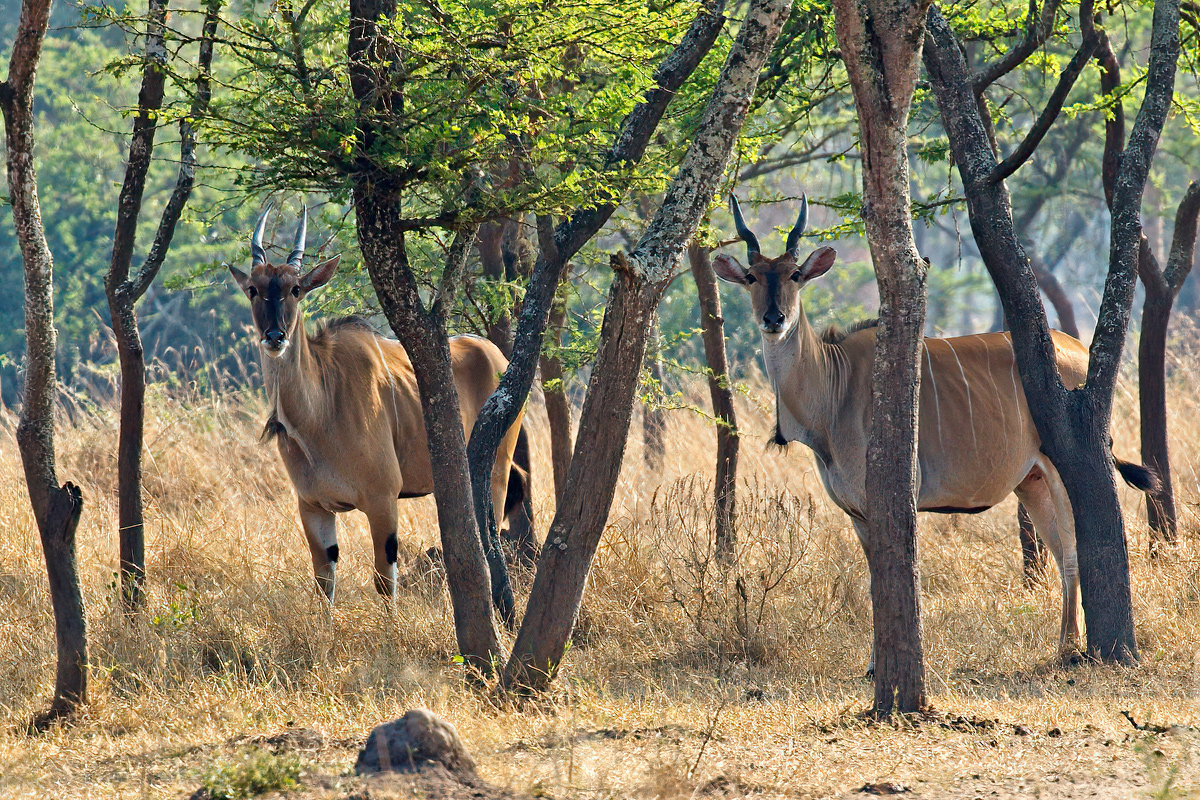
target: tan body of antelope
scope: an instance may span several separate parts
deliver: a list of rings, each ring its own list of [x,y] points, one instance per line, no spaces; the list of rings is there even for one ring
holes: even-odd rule
[[[1011,340],[1006,332],[924,341],[919,402],[918,453],[918,510],[945,513],[976,513],[990,508],[1014,492],[1027,509],[1040,537],[1050,548],[1061,574],[1063,597],[1060,648],[1064,655],[1073,654],[1080,641],[1078,566],[1071,504],[1060,476],[1041,448],[1016,366]],[[713,260],[719,278],[748,287],[761,335],[766,370],[775,391],[777,410],[776,443],[802,442],[814,451],[820,477],[831,499],[850,515],[861,538],[864,524],[866,451],[870,431],[873,365],[876,331],[873,322],[860,323],[845,333],[832,329],[819,336],[806,317],[800,295],[802,287],[831,269],[837,255],[831,247],[820,247],[801,262],[798,242],[808,220],[805,200],[783,256],[773,259],[762,257],[754,234],[746,227],[736,200],[730,199],[739,235],[747,243],[750,265],[745,268],[727,253]],[[1079,341],[1058,331],[1052,333],[1061,378],[1068,389],[1078,387],[1086,377],[1089,354]],[[1122,476],[1143,491],[1153,485],[1153,475],[1142,466],[1117,461]]]
[[[358,509],[368,517],[374,551],[376,589],[388,598],[395,592],[398,524],[397,499],[432,494],[433,482],[422,409],[414,369],[402,345],[377,334],[362,320],[351,318],[330,322],[310,337],[304,329],[301,302],[306,295],[329,281],[337,269],[337,256],[301,275],[306,223],[302,220],[292,255],[283,266],[268,263],[261,241],[267,215],[264,211],[252,240],[252,271],[248,275],[230,266],[231,272],[251,302],[271,411],[264,437],[274,437],[297,495],[302,526],[311,552],[317,584],[331,602],[335,596],[338,555],[335,513]],[[466,435],[507,367],[507,361],[494,343],[472,335],[450,339],[451,361]],[[493,503],[498,514],[522,508],[521,495],[528,488],[528,447],[519,416],[500,444],[492,476]]]

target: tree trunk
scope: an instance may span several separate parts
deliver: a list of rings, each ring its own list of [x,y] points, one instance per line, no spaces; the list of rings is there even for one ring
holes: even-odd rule
[[[504,684],[508,689],[536,690],[545,686],[559,666],[579,608],[590,565],[606,523],[627,439],[631,409],[652,316],[683,251],[708,207],[743,125],[763,65],[790,10],[791,0],[752,0],[681,166],[654,218],[629,257],[613,256],[614,277],[601,334],[601,342],[584,406],[563,504],[558,510],[543,547],[527,611],[504,675]]]
[[[696,284],[700,307],[702,333],[710,394],[717,433],[714,506],[715,512],[715,553],[723,563],[731,563],[736,547],[736,478],[740,440],[728,370],[723,319],[719,295],[707,248],[694,242],[688,249],[690,268]]]
[[[46,240],[39,204],[34,152],[33,84],[50,16],[51,0],[23,0],[7,80],[0,84],[0,108],[3,112],[6,140],[6,162],[10,204],[24,266],[26,357],[25,389],[17,436],[28,490],[43,548],[55,621],[57,663],[54,698],[44,721],[69,713],[87,700],[88,666],[86,621],[76,561],[75,533],[83,506],[81,490],[71,482],[60,486],[56,476],[53,411],[56,392],[55,361],[56,338],[53,313],[53,259]]]
[[[665,452],[666,413],[657,400],[663,394],[662,347],[662,340],[657,312],[655,313],[647,343],[646,365],[649,378],[655,386],[650,401],[643,404],[643,459],[647,470],[654,474],[659,474],[663,468]]]
[[[1192,183],[1177,211],[1172,244],[1165,273],[1159,268],[1151,248],[1144,247],[1139,256],[1139,270],[1145,291],[1138,360],[1141,430],[1141,449],[1143,462],[1158,473],[1161,488],[1147,493],[1147,515],[1151,533],[1151,556],[1157,555],[1162,543],[1174,543],[1177,538],[1177,519],[1172,485],[1168,443],[1166,392],[1166,343],[1172,307],[1192,267],[1197,231],[1197,218],[1200,213],[1200,183]]]
[[[552,350],[550,354],[543,354],[540,358],[540,368],[551,442],[551,455],[556,504],[561,504],[567,474],[570,466],[573,443],[571,431],[571,408],[566,394],[561,358]],[[549,315],[547,337],[554,347],[561,347],[565,318],[565,300],[560,296],[555,298]]]
[[[142,473],[145,379],[144,353],[136,316],[136,304],[155,279],[168,250],[178,222],[195,182],[195,122],[206,113],[210,95],[210,71],[220,7],[211,4],[205,14],[199,49],[195,94],[189,116],[180,121],[180,164],[176,185],[161,217],[153,245],[145,262],[131,279],[130,271],[145,185],[153,151],[158,112],[164,97],[166,49],[163,42],[167,0],[151,0],[148,18],[145,64],[124,181],[118,202],[112,256],[105,286],[121,369],[121,399],[118,456],[118,506],[120,578],[123,602],[129,611],[141,605],[145,575]]]
[[[602,228],[617,206],[611,204],[580,210],[556,227],[548,215],[537,220],[538,256],[523,300],[510,362],[497,390],[489,397],[476,419],[468,444],[472,489],[478,527],[487,541],[496,538],[496,519],[491,504],[490,481],[492,466],[502,437],[525,406],[540,357],[549,311],[569,260]],[[711,7],[700,8],[683,39],[656,70],[655,86],[646,92],[646,99],[628,114],[606,160],[606,167],[617,172],[638,163],[673,97],[712,47],[724,23],[724,0],[716,0]],[[495,594],[507,592],[508,574],[502,561],[493,561],[491,580]]]
[[[908,116],[919,70],[926,2],[898,3],[834,0],[835,26],[858,112],[863,158],[863,214],[880,293],[880,320],[874,357],[872,418],[866,458],[866,506],[863,519],[857,521],[870,571],[874,625],[875,679],[874,712],[881,713],[918,711],[927,706],[921,620],[919,568],[916,539],[916,446],[921,347],[925,313],[927,265],[916,250],[911,224],[907,143]]]
[[[502,246],[507,227],[512,223],[508,220],[500,220],[486,223],[480,227],[477,243],[481,264],[481,272],[486,280],[497,282],[506,280],[505,257]],[[495,319],[488,319],[486,332],[487,338],[499,347],[506,357],[511,355],[512,345],[511,316],[506,308],[499,311]],[[489,313],[496,312],[496,309],[488,308]]]
[[[1073,506],[1089,654],[1102,660],[1133,661],[1137,659],[1123,522],[1113,478],[1109,436],[1112,397],[1128,321],[1137,264],[1138,209],[1145,180],[1172,93],[1178,42],[1178,3],[1164,0],[1154,6],[1154,28],[1146,96],[1127,147],[1106,147],[1106,171],[1115,170],[1109,271],[1084,388],[1068,391],[1062,385],[1036,280],[1015,234],[1009,197],[1003,180],[995,176],[996,165],[976,99],[969,86],[960,44],[938,9],[930,8],[925,61],[954,157],[963,181],[973,231],[986,265],[1000,293],[1012,329],[1013,345],[1027,400],[1044,449],[1060,472]],[[1080,10],[1081,28],[1092,24],[1090,3]]]

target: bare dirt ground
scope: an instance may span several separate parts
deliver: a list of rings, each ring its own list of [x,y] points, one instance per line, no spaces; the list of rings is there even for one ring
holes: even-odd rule
[[[992,798],[1187,797],[1198,793],[1200,591],[1195,436],[1200,434],[1193,369],[1183,362],[1172,398],[1183,543],[1157,565],[1149,562],[1139,497],[1125,492],[1141,664],[1131,668],[1091,665],[1062,670],[1054,657],[1061,608],[1053,565],[1041,581],[1024,585],[1011,505],[974,517],[926,517],[921,539],[927,656],[934,717],[869,722],[858,717],[872,693],[862,674],[870,642],[865,566],[846,518],[826,504],[806,451],[773,452],[760,446],[771,424],[766,394],[753,391],[740,410],[745,423],[737,569],[718,577],[711,560],[706,485],[714,435],[700,414],[673,411],[666,473],[646,474],[635,430],[609,528],[590,583],[578,632],[551,697],[516,707],[462,685],[444,593],[414,571],[395,608],[386,608],[371,590],[369,540],[360,514],[342,515],[340,600],[332,610],[316,596],[290,490],[273,450],[255,443],[263,409],[252,400],[152,397],[148,436],[149,599],[145,613],[130,621],[117,609],[115,587],[115,413],[103,408],[62,428],[61,477],[81,483],[87,504],[79,536],[93,665],[93,700],[76,721],[35,735],[26,726],[50,695],[53,673],[52,623],[40,554],[8,417],[0,424],[0,798],[188,798],[205,786],[248,796],[324,798],[459,797],[619,798],[850,797]],[[454,722],[480,766],[478,787],[403,777],[364,779],[351,775],[355,757],[370,728],[419,705]],[[402,563],[414,565],[436,536],[431,502],[402,502]],[[538,525],[543,530],[553,512],[543,415],[533,406]],[[1135,456],[1135,414],[1118,413],[1117,453]]]

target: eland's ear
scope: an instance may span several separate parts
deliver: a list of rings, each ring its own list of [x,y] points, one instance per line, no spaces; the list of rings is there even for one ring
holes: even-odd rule
[[[324,285],[335,275],[340,259],[340,253],[318,265],[301,279],[299,283],[302,292],[306,293]]]
[[[732,255],[721,253],[712,260],[712,266],[715,274],[724,281],[746,286],[749,282],[747,278],[747,270]]]
[[[251,279],[246,273],[231,265],[227,264],[228,269],[243,292],[248,293]]]
[[[831,247],[826,246],[820,248],[809,255],[799,269],[801,275],[805,281],[810,281],[826,273],[833,265],[836,259],[836,251]]]

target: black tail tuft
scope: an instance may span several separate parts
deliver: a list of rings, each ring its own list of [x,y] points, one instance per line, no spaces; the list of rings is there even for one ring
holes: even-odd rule
[[[789,442],[783,434],[780,426],[777,420],[777,423],[773,435],[769,438],[767,443],[768,447],[774,446],[775,447],[786,450]]]
[[[509,527],[500,534],[507,545],[523,563],[532,565],[536,559],[538,547],[534,530],[534,519],[531,487],[530,452],[527,430],[522,426],[514,449],[512,465],[510,472],[504,512]]]
[[[1160,477],[1154,469],[1145,465],[1114,459],[1116,467],[1122,478],[1131,486],[1144,492],[1156,492],[1161,490],[1162,486]]]

